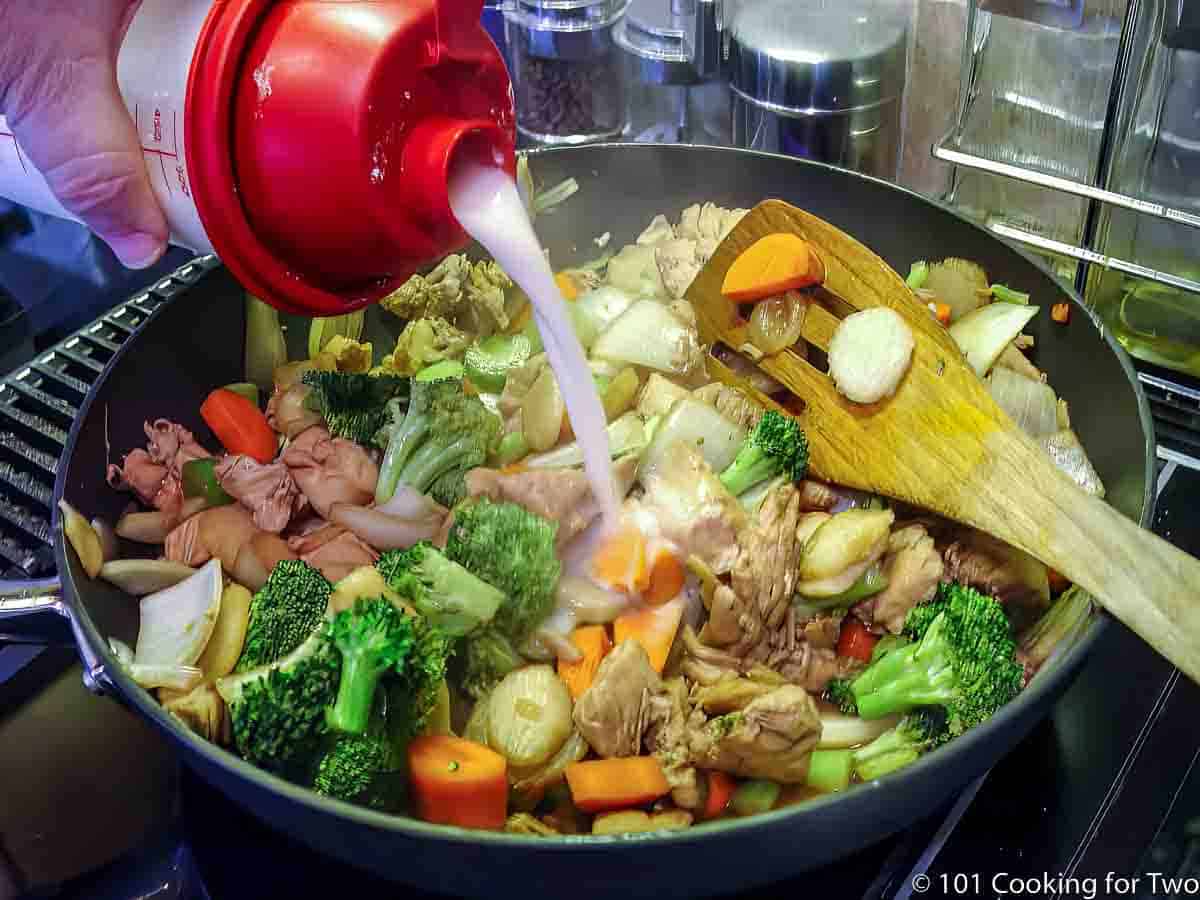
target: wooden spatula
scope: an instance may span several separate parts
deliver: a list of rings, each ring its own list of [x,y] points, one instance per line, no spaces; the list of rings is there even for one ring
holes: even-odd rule
[[[803,237],[820,255],[826,275],[805,315],[802,337],[810,344],[825,351],[841,317],[860,309],[887,305],[906,319],[916,340],[911,367],[894,396],[875,404],[857,405],[839,394],[829,376],[789,349],[763,359],[757,364],[805,403],[799,417],[809,437],[811,468],[817,478],[899,499],[985,531],[1033,555],[1091,593],[1106,608],[1194,680],[1200,681],[1200,563],[1117,513],[1104,502],[1079,490],[995,403],[946,330],[937,323],[896,272],[864,246],[831,225],[781,201],[766,201],[749,212],[725,239],[688,290],[704,339],[738,349],[746,342],[747,328],[737,306],[720,294],[724,274],[736,257],[758,239],[770,233],[791,232]],[[730,370],[709,359],[714,376],[768,401]]]

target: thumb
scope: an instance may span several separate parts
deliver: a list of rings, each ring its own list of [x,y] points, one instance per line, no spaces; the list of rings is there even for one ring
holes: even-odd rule
[[[22,114],[9,121],[15,135],[62,205],[103,238],[126,267],[138,269],[150,266],[164,254],[169,228],[150,186],[144,155],[132,120],[118,92],[113,65],[94,58],[55,68],[59,84],[48,85],[43,98],[27,105]]]

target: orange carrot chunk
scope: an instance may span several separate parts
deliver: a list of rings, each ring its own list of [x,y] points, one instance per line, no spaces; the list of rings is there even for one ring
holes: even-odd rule
[[[663,549],[656,556],[650,570],[648,584],[643,594],[645,601],[653,605],[660,605],[677,596],[683,589],[686,574],[683,563],[673,554]]]
[[[577,700],[592,683],[599,665],[613,646],[604,625],[590,625],[576,628],[570,636],[570,642],[582,653],[582,658],[575,662],[569,662],[559,659],[557,666],[558,675],[566,684],[573,700]]]
[[[709,769],[706,773],[707,779],[707,794],[702,815],[702,819],[712,819],[722,814],[728,806],[738,783],[733,777],[724,772]]]
[[[200,415],[230,454],[246,454],[261,463],[269,463],[274,457],[278,448],[278,436],[271,427],[265,415],[246,397],[224,388],[220,388],[211,392],[200,407]]]
[[[488,747],[474,742],[448,735],[429,735],[415,738],[409,745],[408,756],[411,790],[417,817],[429,822],[481,829],[500,829],[505,824],[508,788],[505,758]]]
[[[563,271],[554,276],[555,283],[565,300],[570,301],[577,299],[579,292],[578,287],[573,277]]]
[[[574,805],[582,811],[593,813],[645,805],[666,794],[670,789],[656,757],[650,756],[605,758],[567,765],[565,775]]]
[[[592,561],[593,571],[597,579],[616,590],[628,593],[642,592],[650,580],[646,562],[645,538],[639,530],[631,525],[624,525],[606,538],[597,550]]]
[[[1070,316],[1070,303],[1056,303],[1051,306],[1051,317],[1054,322],[1062,324],[1069,324]]]
[[[740,254],[726,272],[721,289],[724,296],[739,303],[752,302],[790,290],[821,283],[825,276],[824,264],[808,243],[798,236],[790,233],[774,233],[761,238]]]
[[[678,597],[662,605],[637,609],[624,613],[613,621],[614,645],[620,645],[625,639],[632,639],[638,642],[646,652],[652,667],[661,673],[665,665],[682,617],[683,607],[683,598]]]

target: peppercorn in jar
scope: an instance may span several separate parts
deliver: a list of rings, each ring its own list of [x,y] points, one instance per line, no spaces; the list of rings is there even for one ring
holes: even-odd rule
[[[516,0],[505,8],[507,40],[519,131],[528,139],[543,144],[569,144],[617,137],[624,131],[626,111],[625,58],[613,38],[614,28],[628,7],[628,0]]]

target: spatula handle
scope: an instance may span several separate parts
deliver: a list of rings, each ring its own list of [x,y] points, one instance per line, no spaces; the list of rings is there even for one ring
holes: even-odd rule
[[[990,477],[988,485],[980,485],[983,504],[975,508],[984,520],[974,523],[1022,548],[1090,592],[1098,602],[1192,679],[1200,683],[1200,562],[1120,514],[1105,502],[1082,492],[1040,455],[1026,454],[1020,479]]]

